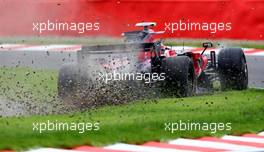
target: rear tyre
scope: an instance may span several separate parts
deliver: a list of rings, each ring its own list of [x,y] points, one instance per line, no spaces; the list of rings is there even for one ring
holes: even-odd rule
[[[195,92],[196,87],[195,74],[192,60],[189,57],[185,56],[176,56],[178,57],[173,57],[165,58],[162,62],[162,72],[164,72],[166,76],[164,89],[162,90],[165,90],[166,95],[169,95],[181,97],[192,96]]]
[[[248,72],[246,60],[243,50],[240,48],[226,48],[221,50],[218,56],[218,68],[221,86],[221,89],[224,90],[232,89],[239,90],[247,89],[248,85]]]
[[[79,67],[77,63],[69,63],[71,64],[67,64],[63,65],[59,71],[58,84],[58,95],[60,99],[66,101],[73,100],[76,96],[77,91],[80,84],[80,74]]]

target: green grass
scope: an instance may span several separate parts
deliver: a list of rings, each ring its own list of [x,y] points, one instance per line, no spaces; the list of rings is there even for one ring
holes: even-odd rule
[[[85,144],[90,145],[101,146],[118,142],[133,143],[139,144],[148,141],[165,141],[180,137],[195,138],[203,136],[220,136],[226,134],[240,134],[248,132],[258,132],[264,130],[264,90],[252,89],[241,91],[217,92],[213,95],[184,98],[169,98],[154,100],[139,101],[123,105],[103,107],[70,114],[35,116],[0,118],[0,149],[12,149],[19,150],[42,146],[49,147],[72,147]],[[13,87],[12,91],[3,95],[15,93],[17,81],[21,84],[25,85],[24,89],[30,91],[34,99],[45,102],[47,94],[56,94],[56,78],[57,73],[53,71],[47,71],[35,70],[35,76],[33,70],[27,69],[1,68],[1,87],[0,91],[3,92],[3,88],[8,87]],[[49,121],[66,122],[93,123],[100,122],[100,129],[97,131],[87,131],[81,134],[76,131],[45,131],[40,134],[37,130],[33,131],[33,123]],[[179,122],[180,120],[184,122],[207,123],[232,123],[232,130],[225,130],[216,132],[196,130],[190,131],[176,131],[173,133],[165,130],[165,123],[174,122]],[[45,85],[38,85],[34,88],[34,84],[39,84],[44,80]],[[16,89],[20,90],[20,86]]]
[[[49,101],[56,99],[57,91],[57,71],[47,70],[35,70],[28,68],[7,68],[4,67],[0,68],[0,97],[4,97],[10,100],[16,101],[19,100],[30,100],[34,102],[38,102]]]

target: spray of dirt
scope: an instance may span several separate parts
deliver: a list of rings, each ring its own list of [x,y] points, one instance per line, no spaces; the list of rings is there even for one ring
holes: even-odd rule
[[[34,115],[39,115],[56,114],[65,113],[69,112],[70,108],[71,107],[67,107],[58,101],[56,102],[41,102],[41,103],[33,101],[27,100],[20,101],[18,100],[12,100],[8,99],[5,97],[0,97],[0,116],[3,117],[14,117]]]

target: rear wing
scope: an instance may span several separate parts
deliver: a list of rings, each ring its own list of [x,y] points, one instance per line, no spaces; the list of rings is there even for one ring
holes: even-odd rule
[[[82,49],[77,53],[84,54],[96,54],[113,53],[118,53],[135,52],[142,51],[147,52],[154,48],[154,43],[132,43],[130,44],[121,44],[105,45],[87,46],[82,46]]]
[[[96,60],[100,58],[115,58],[119,56],[120,57],[136,57],[140,51],[147,52],[153,50],[155,43],[136,43],[130,44],[122,44],[106,45],[86,46],[82,46],[82,48],[81,50],[77,52],[77,59],[79,63],[88,62],[86,61]]]

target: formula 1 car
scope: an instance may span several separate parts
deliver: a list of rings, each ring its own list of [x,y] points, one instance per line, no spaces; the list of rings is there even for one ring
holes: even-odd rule
[[[111,45],[89,46],[83,46],[81,50],[77,52],[78,62],[63,65],[59,72],[58,89],[59,97],[66,101],[71,101],[71,103],[77,105],[81,103],[86,105],[95,106],[105,104],[117,104],[125,101],[137,99],[143,96],[146,97],[160,96],[158,95],[185,97],[195,95],[197,87],[202,87],[208,89],[212,89],[214,80],[219,79],[222,90],[231,89],[241,90],[248,88],[248,75],[246,59],[244,54],[241,48],[227,48],[221,49],[217,56],[213,49],[209,54],[205,55],[206,49],[214,45],[209,42],[203,43],[204,49],[200,53],[188,51],[180,53],[176,51],[172,48],[164,45],[161,40],[155,40],[154,36],[163,32],[162,31],[156,32],[149,28],[157,24],[153,22],[136,23],[136,27],[143,27],[143,30],[125,32],[123,35],[125,40],[125,44]]]

